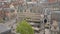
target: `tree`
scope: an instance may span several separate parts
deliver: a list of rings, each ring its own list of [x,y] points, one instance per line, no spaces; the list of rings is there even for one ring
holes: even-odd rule
[[[16,32],[22,34],[34,34],[34,29],[33,31],[32,26],[29,25],[31,24],[27,24],[29,23],[25,20],[22,21],[17,24]]]

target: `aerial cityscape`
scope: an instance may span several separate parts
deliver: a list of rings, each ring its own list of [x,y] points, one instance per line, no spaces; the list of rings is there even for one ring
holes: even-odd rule
[[[0,34],[60,34],[60,0],[0,0]]]

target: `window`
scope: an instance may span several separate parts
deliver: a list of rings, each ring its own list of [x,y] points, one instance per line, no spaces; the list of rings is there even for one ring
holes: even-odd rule
[[[24,6],[19,6],[18,9],[18,11],[23,12],[24,10]]]
[[[35,5],[32,9],[32,12],[35,13],[37,12],[37,7]]]
[[[32,9],[30,9],[30,12],[32,12]]]
[[[0,2],[0,5],[4,5],[5,4]]]
[[[11,10],[11,14],[12,13],[16,10]]]
[[[31,11],[34,13],[36,13],[36,10]]]
[[[22,8],[18,7],[18,9],[21,13],[22,12]]]
[[[35,7],[31,7],[33,8],[30,8],[30,12],[34,13],[38,12],[37,11]]]
[[[27,2],[31,2],[31,0],[26,0]]]
[[[13,1],[17,1],[15,0],[10,0]]]
[[[7,2],[11,2],[11,0],[6,0]]]

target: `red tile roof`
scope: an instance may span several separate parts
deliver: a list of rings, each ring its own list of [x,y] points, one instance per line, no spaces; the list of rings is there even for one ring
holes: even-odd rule
[[[48,0],[49,3],[53,3],[58,1],[57,0]]]

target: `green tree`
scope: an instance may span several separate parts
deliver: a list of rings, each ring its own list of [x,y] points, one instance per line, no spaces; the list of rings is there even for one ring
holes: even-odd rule
[[[32,26],[29,25],[31,24],[27,24],[29,23],[25,20],[23,20],[23,21],[18,23],[17,25],[16,32],[22,34],[34,34],[34,29],[33,31]]]

